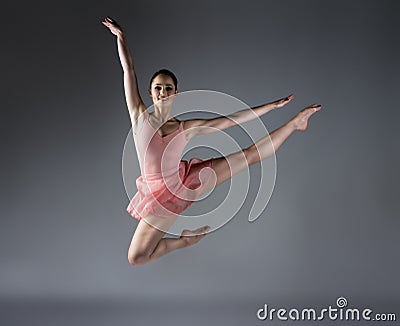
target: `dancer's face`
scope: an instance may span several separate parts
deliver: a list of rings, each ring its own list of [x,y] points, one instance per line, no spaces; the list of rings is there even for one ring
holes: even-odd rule
[[[178,91],[175,87],[173,80],[170,76],[160,74],[156,77],[155,77],[149,90],[149,94],[152,98],[154,104],[161,105],[166,105],[172,102],[173,95],[178,93]]]

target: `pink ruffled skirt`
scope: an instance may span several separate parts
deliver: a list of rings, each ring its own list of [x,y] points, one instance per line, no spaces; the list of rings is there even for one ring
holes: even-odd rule
[[[136,179],[136,183],[138,191],[131,200],[126,210],[133,217],[139,220],[150,214],[160,217],[171,217],[180,214],[196,201],[197,198],[203,193],[205,189],[211,190],[210,186],[212,186],[214,181],[212,168],[213,164],[213,158],[202,160],[197,158],[193,158],[189,161],[181,160],[177,171],[170,175],[162,177],[161,173],[142,176]],[[206,167],[211,169],[202,169]]]

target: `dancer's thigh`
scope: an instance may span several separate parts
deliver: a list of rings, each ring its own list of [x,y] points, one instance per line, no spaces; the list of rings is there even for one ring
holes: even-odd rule
[[[246,148],[244,150],[230,154],[225,157],[221,157],[213,159],[212,169],[214,170],[216,177],[216,187],[243,170],[249,166],[249,162],[247,156],[248,156]],[[207,192],[212,189],[206,189],[205,193]]]

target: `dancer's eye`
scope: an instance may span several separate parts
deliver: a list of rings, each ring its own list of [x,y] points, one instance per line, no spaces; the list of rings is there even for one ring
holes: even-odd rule
[[[156,86],[155,89],[159,91],[161,90],[161,87],[160,86]]]
[[[168,91],[172,91],[172,87],[167,87],[166,90]]]

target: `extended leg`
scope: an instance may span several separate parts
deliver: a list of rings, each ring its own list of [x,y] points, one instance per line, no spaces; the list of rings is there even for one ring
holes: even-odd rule
[[[241,171],[245,168],[270,156],[277,151],[287,138],[296,130],[306,130],[308,125],[308,120],[311,116],[313,114],[321,109],[321,106],[317,105],[313,105],[304,109],[300,112],[292,119],[287,123],[267,136],[263,137],[254,144],[238,152],[233,153],[224,157],[218,158],[213,161],[213,169],[217,177],[216,186],[224,182]]]

